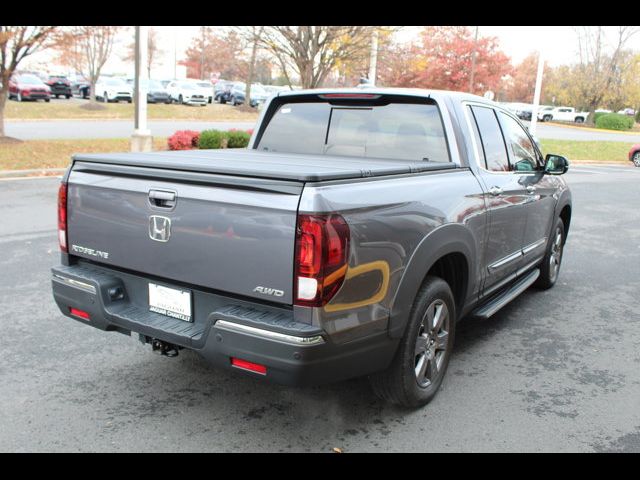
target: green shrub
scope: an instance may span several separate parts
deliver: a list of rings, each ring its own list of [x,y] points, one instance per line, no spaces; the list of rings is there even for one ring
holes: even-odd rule
[[[245,131],[231,130],[226,132],[227,140],[227,148],[247,148],[250,138],[250,134]]]
[[[598,119],[603,116],[610,114],[607,112],[595,112],[593,118],[594,124],[597,123]]]
[[[597,128],[616,130],[627,130],[631,129],[634,125],[634,121],[633,117],[625,115],[612,113],[601,116],[597,119],[595,123]]]
[[[223,147],[223,141],[226,137],[225,132],[213,129],[211,130],[205,130],[201,132],[198,145],[200,149],[219,149]]]

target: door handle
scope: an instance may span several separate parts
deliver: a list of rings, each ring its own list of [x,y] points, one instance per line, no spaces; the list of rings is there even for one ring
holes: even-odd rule
[[[530,194],[534,194],[536,191],[536,187],[530,185],[526,187],[527,192]]]
[[[488,191],[492,196],[498,196],[502,194],[503,192],[502,188],[496,186],[492,186]]]

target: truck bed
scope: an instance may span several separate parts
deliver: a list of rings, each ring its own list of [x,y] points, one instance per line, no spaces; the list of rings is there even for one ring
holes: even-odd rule
[[[315,182],[329,180],[353,179],[374,176],[395,175],[456,168],[456,164],[450,163],[423,161],[408,161],[321,155],[292,154],[244,149],[226,149],[224,150],[198,150],[143,153],[78,154],[72,157],[77,161],[184,171],[303,182]]]

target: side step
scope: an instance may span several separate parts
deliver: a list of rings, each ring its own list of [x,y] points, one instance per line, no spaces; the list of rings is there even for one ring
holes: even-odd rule
[[[490,301],[472,312],[472,316],[482,319],[486,319],[490,317],[514,299],[528,288],[532,284],[536,281],[540,274],[540,269],[535,269],[519,280],[512,286]]]

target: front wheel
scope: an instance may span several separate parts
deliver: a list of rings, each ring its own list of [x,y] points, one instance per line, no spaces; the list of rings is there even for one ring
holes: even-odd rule
[[[374,393],[385,401],[407,407],[418,407],[427,404],[436,394],[443,380],[450,358],[454,340],[456,315],[454,297],[448,284],[439,277],[428,276],[419,291],[414,301],[406,329],[395,356],[388,369],[369,376]]]
[[[632,157],[632,160],[634,164],[636,167],[640,167],[640,151],[637,152],[636,151]]]
[[[575,119],[575,123],[581,124],[584,123],[584,118],[582,117],[576,117]]]
[[[554,286],[558,278],[562,260],[563,250],[565,239],[565,231],[564,224],[561,218],[558,218],[552,231],[552,236],[548,244],[546,253],[541,264],[540,271],[540,275],[533,286],[544,290],[549,289]]]
[[[184,103],[183,100],[183,96],[181,95],[179,95],[178,99],[178,103],[182,104]]]
[[[543,116],[543,122],[548,122],[552,120],[552,116],[551,115],[547,115]]]

